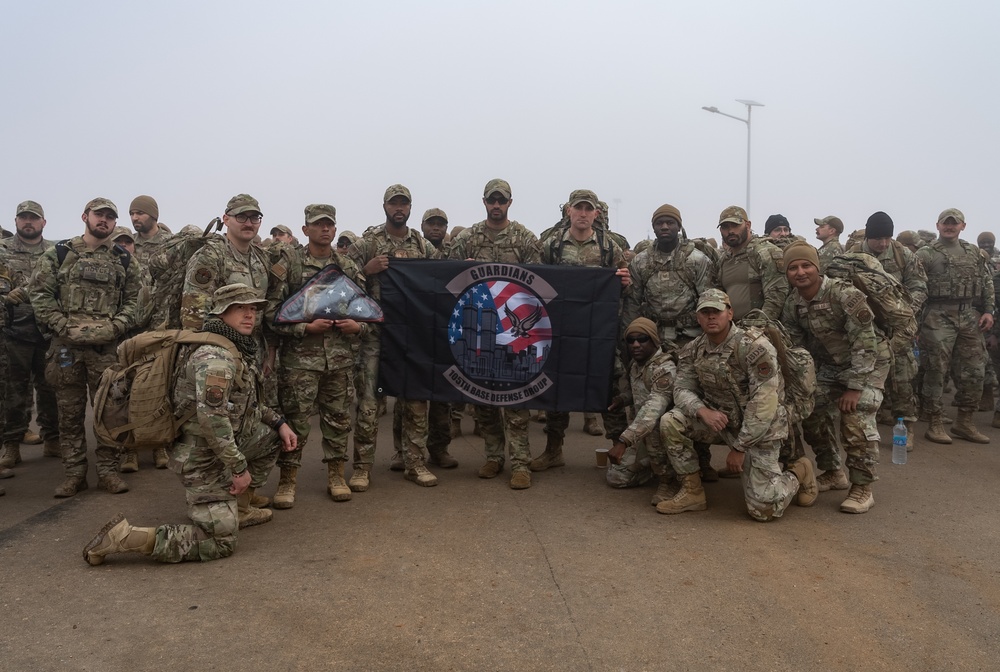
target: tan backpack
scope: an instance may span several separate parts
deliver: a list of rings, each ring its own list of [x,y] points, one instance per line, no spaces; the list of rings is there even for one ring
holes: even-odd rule
[[[118,361],[104,371],[94,399],[94,431],[97,438],[105,443],[126,448],[167,448],[173,443],[182,425],[196,413],[196,404],[182,410],[178,416],[172,402],[172,397],[178,353],[183,345],[198,345],[211,344],[228,350],[242,368],[239,350],[231,341],[214,333],[184,330],[162,330],[146,332],[122,342],[118,347]],[[242,376],[238,374],[234,383],[241,385]]]

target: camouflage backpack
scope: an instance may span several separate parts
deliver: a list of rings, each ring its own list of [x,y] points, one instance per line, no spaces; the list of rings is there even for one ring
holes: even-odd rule
[[[180,308],[188,262],[222,226],[221,218],[214,218],[200,235],[189,235],[183,230],[163,243],[158,251],[149,258],[148,263],[150,274],[154,280],[151,297],[151,301],[155,307],[150,323],[152,327],[162,329],[177,328],[181,325]]]
[[[800,422],[811,415],[814,409],[817,379],[814,360],[809,352],[803,347],[793,345],[780,321],[772,320],[760,309],[751,309],[739,322],[740,327],[752,332],[758,331],[765,335],[775,348],[785,387],[785,404],[791,425]]]
[[[862,253],[844,253],[834,257],[826,268],[825,275],[832,278],[847,280],[865,295],[868,304],[872,311],[876,325],[887,338],[901,344],[912,341],[916,336],[918,329],[917,320],[912,307],[913,303],[908,291],[901,283],[883,269],[880,262],[870,255]]]
[[[195,414],[196,406],[184,409],[178,417],[171,401],[180,346],[211,344],[227,349],[236,359],[238,368],[242,366],[239,351],[228,339],[213,333],[184,330],[148,331],[123,342],[118,346],[118,362],[108,367],[103,373],[94,398],[94,433],[98,439],[108,444],[129,448],[166,448],[172,444],[183,424]],[[240,386],[241,376],[236,375],[235,383]]]

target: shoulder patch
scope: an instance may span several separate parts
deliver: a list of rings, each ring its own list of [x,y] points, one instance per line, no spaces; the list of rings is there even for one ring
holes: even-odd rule
[[[866,306],[853,315],[863,324],[866,324],[872,322],[874,318],[872,311]]]
[[[861,305],[865,303],[865,297],[859,290],[854,292],[850,292],[848,298],[843,304],[846,311],[853,314]]]
[[[770,361],[762,358],[755,367],[758,378],[763,379],[761,380],[768,379],[774,374],[774,369]]]
[[[205,402],[208,406],[217,407],[222,406],[226,399],[226,393],[230,382],[227,377],[210,373],[206,376],[205,387]]]
[[[766,349],[764,345],[760,343],[756,343],[751,349],[747,356],[747,362],[750,366],[754,364],[766,354]]]
[[[271,271],[274,276],[284,281],[286,275],[287,269],[282,263],[276,263],[271,266]]]
[[[198,267],[192,275],[192,279],[195,284],[202,286],[208,286],[214,278],[213,272],[208,267]]]

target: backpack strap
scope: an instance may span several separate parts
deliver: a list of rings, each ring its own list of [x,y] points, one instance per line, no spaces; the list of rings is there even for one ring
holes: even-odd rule
[[[237,364],[237,368],[239,375],[235,382],[237,386],[242,389],[244,386],[242,382],[242,374],[243,368],[242,355],[234,344],[223,336],[209,332],[181,330],[176,337],[175,343],[180,344],[200,346],[201,345],[213,345],[227,350],[233,357]]]
[[[57,268],[61,267],[69,253],[73,250],[70,245],[70,239],[65,239],[56,243],[55,246],[57,261]],[[127,272],[130,264],[131,258],[130,252],[115,242],[111,249],[117,260]]]

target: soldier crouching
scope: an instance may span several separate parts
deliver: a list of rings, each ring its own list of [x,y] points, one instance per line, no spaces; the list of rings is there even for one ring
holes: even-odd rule
[[[257,402],[262,397],[263,379],[256,366],[256,340],[252,337],[258,309],[267,303],[248,285],[231,284],[215,290],[212,310],[202,330],[219,335],[231,341],[241,355],[236,359],[227,348],[212,344],[198,345],[179,355],[178,376],[174,390],[175,413],[196,404],[196,414],[182,425],[180,437],[170,449],[169,467],[178,474],[186,491],[189,517],[194,524],[134,527],[120,514],[111,520],[83,550],[84,559],[91,565],[100,565],[109,553],[140,552],[160,562],[205,561],[227,557],[235,551],[238,529],[270,521],[272,512],[250,506],[254,490],[265,481],[276,460],[279,446],[289,452],[297,447],[296,435],[280,415]]]

